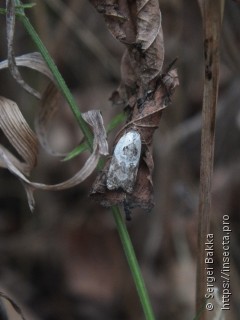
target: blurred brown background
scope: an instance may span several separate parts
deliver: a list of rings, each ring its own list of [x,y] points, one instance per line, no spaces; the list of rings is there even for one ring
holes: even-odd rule
[[[5,170],[0,170],[0,290],[5,292],[21,306],[28,319],[61,320],[131,320],[144,319],[142,311],[117,233],[111,212],[90,201],[88,194],[95,175],[86,180],[83,184],[67,191],[55,192],[36,192],[35,196],[37,205],[34,214],[30,213],[24,191],[18,180]],[[201,111],[203,83],[203,53],[201,17],[197,1],[160,0],[166,49],[165,67],[178,56],[177,65],[180,83],[171,104],[164,112],[159,128],[155,134],[154,159],[155,208],[150,215],[135,209],[132,221],[127,224],[143,273],[157,319],[194,319],[196,246],[200,149]],[[100,108],[106,125],[121,109],[113,109],[108,99],[120,80],[120,61],[124,48],[109,33],[103,20],[87,1],[38,0],[35,7],[27,11],[32,22],[54,59],[77,100],[81,111]],[[215,299],[215,309],[208,319],[240,319],[239,243],[240,179],[240,111],[239,107],[240,91],[240,33],[239,28],[240,6],[233,1],[227,0],[222,35],[222,60],[216,133],[215,164],[213,183],[212,230],[215,236],[215,266],[218,292],[221,301],[221,280],[219,272],[222,261],[222,215],[230,215],[231,230],[231,311],[218,315],[219,305]],[[50,183],[57,183],[71,176],[83,162],[83,155],[67,163],[60,163],[40,150],[40,160],[32,176],[32,180]],[[8,70],[0,71],[0,94],[17,102],[33,129],[34,118],[40,103],[21,89],[11,77]],[[65,106],[53,127],[51,144],[61,150],[70,151],[82,138],[69,109]],[[18,21],[15,39],[15,55],[37,51],[22,25]],[[42,90],[47,86],[47,80],[32,71],[21,69],[24,76],[31,85]],[[6,59],[5,17],[0,15],[0,60]],[[16,313],[6,303],[11,319],[18,319]],[[6,145],[7,141],[0,132],[0,142]],[[5,1],[0,1],[2,7]]]

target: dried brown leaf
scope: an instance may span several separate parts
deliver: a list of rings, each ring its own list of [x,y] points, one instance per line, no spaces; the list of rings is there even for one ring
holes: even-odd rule
[[[15,25],[15,2],[11,0],[7,0],[6,3],[6,8],[7,12],[6,17],[7,42],[8,52],[8,65],[10,72],[13,77],[20,85],[23,88],[29,93],[36,97],[36,98],[41,99],[41,94],[26,83],[23,79],[18,69],[16,64],[14,51],[13,46],[14,37]]]
[[[108,149],[107,136],[103,121],[103,119],[99,110],[92,110],[82,114],[83,119],[92,127],[94,135],[93,148],[94,150],[96,145],[98,145],[99,150],[98,151],[100,154],[105,156],[108,155]]]
[[[142,151],[136,181],[132,192],[127,191],[120,187],[116,190],[112,190],[112,184],[108,181],[110,161],[107,162],[102,173],[98,177],[93,187],[91,195],[103,204],[109,206],[117,204],[123,204],[128,214],[130,208],[137,206],[147,209],[151,209],[153,205],[152,192],[152,183],[153,159],[151,154],[153,134],[158,126],[162,111],[166,106],[170,100],[170,96],[173,92],[174,88],[178,85],[178,81],[176,73],[170,72],[164,75],[161,74],[164,58],[164,50],[163,35],[161,23],[161,14],[158,0],[141,0],[131,1],[121,0],[117,1],[113,0],[93,0],[91,1],[96,8],[104,17],[107,25],[111,33],[120,41],[126,45],[126,50],[122,59],[121,70],[122,79],[119,87],[113,94],[111,98],[114,104],[121,105],[128,108],[130,112],[128,122],[121,132],[115,138],[115,147],[121,137],[131,130],[136,131],[140,134],[142,141]],[[126,20],[122,19],[119,15],[112,16],[109,12],[109,8],[113,8],[126,18]],[[124,152],[119,158],[124,158],[126,154],[125,146],[122,150],[117,152]],[[133,185],[130,181],[128,185]]]
[[[117,135],[115,141],[113,150],[121,137],[129,131],[134,130],[140,134],[142,141],[142,154],[139,165],[136,181],[132,192],[126,192],[121,188],[114,190],[109,190],[107,186],[107,173],[109,172],[110,160],[108,160],[103,170],[96,179],[91,192],[91,197],[99,202],[104,206],[110,206],[120,204],[126,207],[127,205],[126,211],[135,207],[140,207],[146,210],[150,210],[154,206],[152,193],[153,191],[152,178],[152,174],[154,166],[152,155],[152,142],[154,132],[158,126],[163,110],[169,102],[169,97],[173,92],[175,88],[178,84],[178,80],[176,70],[173,70],[161,78],[157,86],[150,97],[143,103],[144,107],[139,109],[137,101],[132,111],[131,119]]]
[[[141,44],[141,49],[145,51],[146,50],[150,47],[155,40],[158,34],[159,34],[159,30],[161,25],[161,13],[160,13],[158,0],[141,0],[136,2],[137,6],[137,33],[136,42],[140,44]]]
[[[29,175],[29,165],[26,163],[21,161],[16,157],[2,145],[0,143],[0,150],[3,150],[7,157],[15,167],[22,171],[25,175]],[[0,157],[0,168],[6,168],[7,170],[7,166],[5,162]]]
[[[44,94],[39,114],[36,118],[35,125],[37,136],[42,147],[50,154],[54,156],[61,157],[66,156],[66,153],[60,153],[54,150],[49,144],[49,140],[47,135],[48,129],[56,112],[59,107],[61,103],[61,96],[59,90],[51,83],[47,88]],[[88,122],[91,126],[95,128],[95,134],[97,138],[99,147],[99,154],[105,155],[106,150],[108,150],[107,139],[105,130],[103,130],[104,126],[103,122],[102,117],[97,114],[93,111],[89,113],[84,113],[83,116],[84,120]],[[101,123],[96,123],[97,120]]]
[[[40,110],[35,120],[35,128],[37,136],[41,145],[47,153],[53,156],[62,157],[63,157],[67,154],[64,153],[60,153],[55,150],[50,146],[48,136],[48,129],[57,110],[59,109],[61,96],[59,91],[53,83],[50,83],[44,93],[42,98]]]
[[[19,314],[22,320],[26,320],[26,318],[25,318],[21,309],[12,298],[11,298],[6,294],[4,292],[0,292],[0,298],[3,298],[8,301],[16,312],[18,314]]]
[[[50,83],[45,91],[41,100],[41,106],[40,111],[35,121],[35,127],[38,139],[41,145],[50,155],[60,157],[64,157],[67,153],[60,153],[54,150],[50,145],[48,139],[47,133],[53,117],[59,107],[61,101],[60,100],[61,95],[59,91],[54,84],[54,79],[52,74],[42,57],[37,51],[33,53],[25,54],[16,58],[16,62],[18,66],[26,67],[34,70],[38,71],[48,77],[52,82]],[[0,63],[0,70],[8,67],[8,62],[9,61],[5,60]]]
[[[30,53],[15,57],[15,61],[17,66],[26,67],[39,72],[43,74],[49,78],[50,80],[54,82],[54,79],[52,74],[42,57],[40,53],[36,52],[32,52],[34,53]],[[0,70],[3,69],[8,68],[8,60],[5,60],[0,62]]]
[[[103,15],[107,26],[108,26],[109,30],[115,38],[122,42],[127,44],[131,44],[135,42],[136,35],[136,31],[131,16],[131,7],[133,6],[126,2],[128,1],[111,0],[105,1],[107,0],[89,0],[95,7],[98,12]]]
[[[24,162],[19,161],[16,157],[7,152],[5,148],[2,149],[8,156],[11,160],[20,170],[26,174],[28,174],[36,164],[37,160],[37,155],[38,145],[36,137],[34,133],[29,126],[25,120],[23,116],[16,103],[10,100],[0,96],[0,127],[5,135],[13,146],[17,151],[24,161]]]
[[[82,115],[84,119],[92,128],[94,135],[93,148],[93,152],[85,163],[83,167],[71,178],[61,183],[53,185],[47,185],[42,183],[30,182],[18,168],[14,164],[3,149],[0,149],[0,161],[4,163],[5,167],[20,179],[23,184],[24,184],[27,195],[30,208],[32,211],[34,208],[34,202],[33,193],[36,189],[49,190],[54,190],[52,191],[67,189],[77,185],[83,181],[93,172],[97,165],[101,155],[105,155],[108,154],[108,145],[106,139],[106,132],[103,123],[102,117],[100,111],[89,111]]]
[[[158,0],[117,1],[113,0],[103,1],[105,0],[92,0],[91,2],[104,17],[110,32],[120,41],[125,44],[127,48],[122,60],[121,69],[122,81],[117,91],[115,91],[111,98],[114,104],[132,107],[137,99],[143,99],[143,97],[154,85],[154,81],[160,76],[164,59],[164,51],[163,34],[161,24],[161,15]],[[127,18],[124,20],[117,15],[113,17],[109,12],[109,8],[113,8]]]
[[[160,26],[159,32],[155,38],[152,44],[144,51],[140,48],[136,47],[132,49],[129,49],[130,60],[132,69],[135,71],[135,77],[137,78],[137,82],[139,86],[143,86],[144,89],[147,89],[151,81],[155,79],[160,75],[162,69],[164,58],[164,53],[163,36],[162,29]]]

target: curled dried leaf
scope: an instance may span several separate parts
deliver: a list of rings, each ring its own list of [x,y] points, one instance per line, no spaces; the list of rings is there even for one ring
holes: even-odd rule
[[[161,26],[161,14],[159,9],[159,5],[157,0],[142,0],[136,2],[137,8],[137,33],[136,42],[140,44],[141,45],[141,49],[145,51],[146,50],[152,45],[156,38],[159,33],[159,30]]]
[[[13,78],[19,83],[21,87],[34,96],[39,99],[41,99],[41,94],[26,83],[22,77],[17,67],[13,46],[14,39],[15,23],[15,2],[11,0],[7,0],[6,3],[6,24],[7,38],[8,60],[8,67]]]
[[[102,0],[89,0],[95,7],[97,11],[101,14],[103,14],[104,18],[109,30],[115,38],[124,43],[129,44],[135,42],[136,34],[132,19],[131,18],[131,6],[125,1],[116,1],[112,0],[108,1]]]
[[[109,159],[104,168],[103,172],[99,174],[94,184],[91,192],[91,196],[105,206],[110,206],[118,204],[122,204],[128,217],[131,208],[139,206],[147,210],[151,209],[153,205],[152,188],[152,173],[153,169],[152,146],[153,134],[158,126],[162,111],[170,101],[170,97],[178,83],[177,72],[173,70],[164,74],[161,73],[164,59],[164,50],[163,35],[161,23],[161,14],[158,0],[115,1],[115,0],[102,1],[98,0],[91,0],[93,4],[100,13],[103,14],[107,25],[110,31],[115,37],[126,45],[126,50],[123,57],[121,67],[121,73],[122,79],[119,87],[113,94],[111,98],[114,104],[121,105],[128,108],[129,112],[128,122],[124,127],[117,135],[115,139],[113,151],[114,165],[117,166],[116,170],[122,174],[123,178],[116,177],[112,167],[112,163]],[[138,132],[142,140],[141,155],[138,168],[134,165],[134,172],[128,174],[129,178],[133,176],[135,181],[124,180],[125,178],[126,164],[119,168],[120,161],[116,161],[116,153],[119,153],[118,143],[126,136],[128,132]],[[117,16],[113,18],[106,9],[107,6],[114,6],[121,14],[128,19],[124,20]],[[125,160],[126,149],[122,148],[121,151]],[[100,5],[103,10],[98,10]],[[132,141],[131,146],[134,145],[134,141]]]
[[[131,60],[132,67],[135,71],[137,80],[143,80],[145,84],[150,81],[155,77],[160,74],[162,67],[164,55],[163,35],[161,25],[161,15],[158,0],[152,0],[122,1],[108,0],[110,1],[96,0],[91,0],[92,3],[100,13],[104,15],[105,20],[110,32],[120,41],[124,43],[127,47]],[[122,13],[114,16],[108,12],[110,8],[115,12]],[[142,78],[142,73],[144,73],[144,77]],[[126,19],[122,19],[123,15]],[[155,71],[153,74],[153,68]]]
[[[51,83],[50,83],[44,93],[39,114],[37,116],[35,122],[35,127],[38,139],[41,145],[50,155],[60,157],[66,157],[67,153],[61,153],[55,150],[50,146],[49,141],[48,134],[48,128],[50,127],[53,118],[62,103],[61,95],[58,89]],[[90,114],[86,113],[83,116],[84,120],[89,123],[90,122],[92,127],[95,127],[95,134],[98,138],[99,151],[103,156],[106,149],[108,151],[106,132],[101,129],[105,127],[104,126],[102,118],[103,117],[97,116],[93,110]],[[101,123],[96,124],[95,121],[100,121]]]
[[[17,168],[26,174],[29,174],[33,167],[36,165],[37,159],[38,144],[36,136],[27,123],[22,114],[16,103],[10,100],[0,96],[0,127],[7,138],[12,145],[17,151],[24,161],[24,162],[19,161],[18,159],[3,147],[1,146],[2,149],[11,160]],[[1,162],[1,166],[4,167],[4,162]]]
[[[164,59],[164,50],[163,35],[161,23],[161,14],[158,0],[117,1],[111,0],[107,1],[93,0],[91,2],[104,17],[107,25],[111,33],[120,41],[125,44],[127,48],[122,59],[121,70],[122,81],[117,91],[114,92],[111,99],[114,104],[132,107],[137,99],[142,99],[146,92],[150,90],[157,78],[160,76]],[[108,12],[108,7],[113,7],[127,18],[124,20],[117,16],[113,18]]]
[[[39,72],[43,74],[47,77],[53,82],[55,81],[53,76],[47,65],[42,57],[40,53],[36,52],[32,52],[34,53],[30,53],[15,57],[15,61],[17,66],[26,67]],[[8,60],[5,60],[0,62],[0,70],[3,69],[8,68]]]
[[[13,299],[8,296],[8,295],[3,292],[0,292],[0,298],[3,298],[9,302],[18,315],[20,315],[20,316],[22,320],[26,320],[26,318],[25,318],[21,309]]]
[[[92,127],[94,135],[93,148],[94,150],[96,145],[98,145],[99,151],[100,154],[105,156],[108,155],[108,149],[107,136],[103,121],[103,119],[99,110],[92,110],[82,114],[83,119]]]
[[[116,151],[115,147],[121,139],[127,132],[136,131],[140,134],[142,143],[142,150],[136,180],[134,184],[132,192],[126,191],[119,183],[119,188],[115,188],[112,190],[108,186],[108,179],[111,163],[111,159],[108,160],[103,170],[96,179],[91,191],[91,197],[99,202],[104,206],[110,206],[120,204],[129,208],[140,207],[148,211],[152,208],[154,204],[152,195],[153,191],[152,174],[154,166],[151,152],[154,132],[158,127],[163,110],[169,102],[169,95],[171,95],[178,84],[178,80],[176,70],[172,70],[159,81],[157,88],[153,91],[151,96],[144,102],[144,108],[140,109],[137,106],[137,102],[133,109],[131,118],[129,121],[117,135],[115,141],[113,150]],[[134,167],[135,173],[137,169]]]
[[[44,93],[43,96],[41,103],[40,111],[35,119],[35,129],[40,143],[44,150],[49,154],[53,156],[59,157],[63,157],[67,155],[64,153],[60,153],[55,150],[50,146],[48,137],[47,132],[48,134],[48,129],[56,112],[59,108],[61,96],[59,91],[53,83],[50,83]]]
[[[102,117],[100,111],[93,111],[89,111],[83,115],[84,120],[91,126],[94,134],[93,148],[93,152],[85,163],[83,167],[71,178],[61,183],[53,185],[47,185],[42,183],[32,182],[26,178],[23,172],[22,168],[18,168],[11,157],[9,157],[9,152],[8,154],[4,148],[0,149],[0,163],[3,163],[6,168],[20,179],[23,184],[24,184],[27,195],[30,208],[32,211],[34,208],[34,202],[33,193],[36,189],[49,190],[54,190],[52,191],[67,189],[77,185],[83,181],[93,172],[97,165],[101,155],[108,155],[108,145],[106,139],[106,132],[103,123]],[[4,116],[3,119],[4,122]]]

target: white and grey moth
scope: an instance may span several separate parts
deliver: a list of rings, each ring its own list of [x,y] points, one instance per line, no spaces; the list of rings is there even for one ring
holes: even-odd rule
[[[121,188],[125,191],[129,193],[133,193],[133,188],[136,180],[138,169],[141,152],[141,137],[139,133],[135,130],[131,130],[122,136],[116,145],[110,164],[109,169],[107,175],[107,187],[109,190],[113,190]]]

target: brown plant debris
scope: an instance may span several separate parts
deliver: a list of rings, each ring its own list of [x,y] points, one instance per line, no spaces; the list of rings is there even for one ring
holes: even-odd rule
[[[121,66],[121,75],[122,79],[119,87],[112,95],[111,99],[114,105],[120,105],[129,111],[129,117],[127,123],[115,138],[113,157],[108,159],[103,170],[98,176],[91,190],[91,197],[98,201],[104,206],[110,206],[119,204],[123,205],[128,216],[130,208],[140,207],[150,211],[153,206],[153,187],[152,178],[153,166],[152,149],[153,133],[158,127],[162,112],[169,102],[175,88],[178,84],[177,71],[173,70],[163,74],[162,69],[164,57],[164,51],[163,34],[161,24],[161,15],[158,0],[139,0],[135,1],[117,0],[90,0],[98,12],[102,14],[111,33],[127,47],[123,56]],[[138,148],[135,140],[127,141],[126,136],[130,132],[137,132],[140,136],[142,148]],[[133,160],[141,149],[139,163]]]
[[[0,298],[7,300],[15,311],[21,318],[22,320],[26,320],[26,318],[25,318],[23,313],[21,309],[12,298],[11,298],[6,294],[4,292],[0,292]]]
[[[99,110],[91,110],[81,115],[92,129],[93,133],[93,149],[91,154],[83,166],[74,176],[64,182],[52,185],[47,185],[43,183],[32,182],[27,179],[38,160],[38,147],[39,143],[44,147],[46,151],[52,155],[62,157],[63,155],[52,149],[48,142],[47,132],[51,121],[54,115],[58,110],[61,103],[60,98],[60,93],[55,85],[54,77],[39,53],[33,53],[27,54],[17,57],[14,56],[13,44],[15,28],[15,1],[6,0],[6,22],[8,55],[8,59],[0,62],[0,70],[8,68],[16,81],[27,91],[36,97],[41,99],[41,108],[36,120],[36,135],[29,126],[16,103],[4,97],[0,97],[0,128],[21,159],[20,159],[2,145],[0,145],[0,168],[6,168],[18,178],[24,185],[28,198],[28,202],[31,210],[33,210],[35,205],[33,196],[33,192],[37,189],[50,190],[61,190],[70,188],[77,185],[86,179],[95,169],[99,161],[101,155],[108,155],[108,150],[107,138],[101,114]],[[18,66],[27,67],[47,76],[51,81],[43,96],[24,82],[18,69]]]
[[[33,192],[35,189],[50,190],[54,190],[52,191],[67,189],[77,185],[86,179],[95,169],[99,161],[101,155],[108,155],[108,146],[106,138],[106,134],[101,114],[99,110],[92,110],[82,114],[83,118],[92,128],[94,134],[93,147],[93,151],[81,169],[72,177],[64,182],[53,185],[49,185],[29,181],[26,177],[35,165],[37,160],[37,153],[38,141],[36,136],[30,128],[21,113],[16,103],[3,97],[0,97],[0,127],[7,138],[12,145],[17,151],[24,161],[18,160],[12,153],[7,150],[4,146],[0,145],[0,167],[6,168],[21,180],[24,186],[27,194],[30,208],[32,211],[34,208],[34,203]],[[51,105],[50,100],[49,103]]]
[[[15,22],[16,18],[15,11],[15,2],[11,0],[7,0],[6,3],[6,8],[7,12],[6,17],[6,24],[7,38],[8,60],[8,67],[11,74],[15,80],[19,83],[21,87],[34,96],[39,99],[41,99],[41,94],[26,83],[23,79],[20,72],[19,71],[16,63],[14,51],[13,47],[15,28]]]
[[[29,68],[38,72],[39,72],[47,77],[53,82],[55,82],[54,78],[50,70],[39,52],[32,52],[34,53],[29,53],[16,57],[14,57],[16,65],[17,66]],[[0,62],[0,70],[4,69],[9,67],[9,63],[8,60],[4,60]]]

